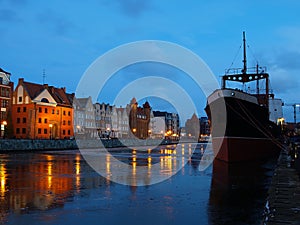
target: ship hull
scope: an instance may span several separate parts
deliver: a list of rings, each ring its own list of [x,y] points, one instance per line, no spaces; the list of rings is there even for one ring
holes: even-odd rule
[[[215,158],[227,162],[234,162],[249,161],[267,158],[276,157],[278,154],[280,149],[278,145],[277,141],[269,138],[262,138],[240,137],[216,137],[212,139],[212,143],[214,151]]]
[[[277,141],[280,133],[280,131],[275,123],[269,121],[268,110],[257,103],[255,97],[239,91],[233,90],[216,90],[208,99],[208,104],[205,109],[211,124],[211,133],[214,152],[217,159],[228,162],[236,162],[254,160],[265,158],[272,157],[278,154],[280,150],[280,143]]]

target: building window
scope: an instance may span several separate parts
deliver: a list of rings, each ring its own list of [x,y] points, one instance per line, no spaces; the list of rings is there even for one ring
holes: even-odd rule
[[[56,114],[59,115],[59,110],[58,111],[57,109]]]
[[[17,107],[17,112],[20,113],[21,109],[20,111],[20,107]]]
[[[70,126],[71,125],[71,121],[68,121],[68,125]]]
[[[71,116],[71,112],[69,110],[68,112],[68,116]]]
[[[45,124],[47,124],[47,118],[45,118],[44,121]]]
[[[23,123],[26,123],[26,117],[23,118]]]
[[[22,102],[22,96],[19,96],[18,101],[18,102]]]
[[[55,114],[55,110],[53,108],[52,110],[52,114]]]
[[[63,130],[63,135],[65,135],[65,130]]]
[[[63,113],[64,117],[66,114],[66,112],[64,110]]]
[[[38,123],[42,123],[42,119],[40,118],[38,118]]]
[[[20,134],[20,128],[16,128],[16,134]]]
[[[66,125],[66,121],[64,119],[63,121],[63,125]]]
[[[23,107],[23,112],[26,112],[26,107]]]
[[[47,134],[47,131],[49,130],[45,129],[44,130],[44,134]]]
[[[70,130],[68,130],[68,135],[70,135]]]
[[[44,111],[46,112],[44,113],[48,113],[48,109],[46,107]]]
[[[17,122],[19,125],[20,121],[20,118],[17,118]]]
[[[38,128],[38,134],[41,134],[42,133],[42,129],[40,128]]]
[[[22,128],[22,134],[26,134],[26,128]]]
[[[42,108],[40,106],[39,108],[39,113],[43,112],[42,111]]]

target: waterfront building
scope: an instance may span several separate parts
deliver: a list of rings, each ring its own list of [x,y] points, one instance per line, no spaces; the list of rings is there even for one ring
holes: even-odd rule
[[[188,118],[185,124],[185,130],[188,138],[189,137],[198,138],[200,133],[199,134],[200,130],[200,124],[199,119],[196,115],[195,112],[189,120]]]
[[[7,72],[0,68],[0,109],[1,107],[0,116],[0,124],[1,128],[0,131],[0,138],[10,137],[11,135],[10,133],[12,125],[11,118],[11,100],[13,88],[13,81],[12,83],[10,79],[11,73]]]
[[[114,132],[115,137],[118,138],[128,138],[129,136],[130,129],[129,126],[129,117],[126,108],[120,107],[113,107],[112,122],[112,128]]]
[[[278,123],[283,117],[283,108],[282,110],[283,103],[281,99],[274,98],[270,98],[269,101],[269,106],[270,118],[269,116],[270,121],[275,122],[273,123]]]
[[[210,129],[208,117],[200,117],[199,122],[200,120],[200,135],[208,135],[206,136],[210,135]]]
[[[67,94],[65,88],[57,88],[44,83],[43,85],[24,81],[24,78],[20,78],[16,87],[13,93],[12,110],[12,120],[14,135],[17,138],[40,139],[67,139],[73,137],[74,134],[73,129],[73,106],[72,108],[74,94]]]
[[[167,139],[177,140],[179,139],[180,131],[180,126],[179,115],[176,113],[165,112],[157,111],[153,111],[154,119],[155,123],[154,124],[155,130],[154,132],[158,135],[157,133],[163,131],[165,132],[163,136]],[[162,129],[163,127],[161,124],[161,123],[164,119],[164,129]]]
[[[152,114],[150,122],[151,137],[154,139],[164,139],[166,131],[165,120],[165,115],[161,116],[154,116],[153,110],[151,113]]]
[[[73,102],[74,116],[74,123],[75,135],[79,135],[80,139],[82,135],[85,135],[81,138],[94,138],[98,137],[95,120],[95,109],[91,97],[85,98],[77,98],[75,97]]]
[[[149,131],[150,118],[151,108],[149,103],[147,100],[143,105],[143,107],[139,107],[137,102],[135,98],[133,98],[130,103],[127,107],[126,106],[129,117],[129,126],[132,134],[138,138],[141,139],[145,139],[149,137],[150,129]]]
[[[101,103],[95,103],[94,106],[94,112],[96,129],[99,137],[102,138],[110,138],[112,134],[112,120],[113,106],[109,105],[111,104]]]

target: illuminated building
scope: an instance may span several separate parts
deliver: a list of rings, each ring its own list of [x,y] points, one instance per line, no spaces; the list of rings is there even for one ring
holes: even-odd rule
[[[75,94],[67,94],[65,88],[57,88],[46,84],[42,85],[28,82],[25,82],[23,78],[20,78],[13,94],[12,115],[13,120],[12,121],[14,129],[14,136],[17,138],[40,139],[67,139],[73,136],[73,113],[72,102]]]
[[[131,130],[132,134],[141,139],[145,139],[149,137],[149,128],[150,118],[151,108],[147,100],[143,105],[143,107],[138,107],[138,104],[135,98],[133,98],[130,103],[131,104],[127,106],[127,111],[129,111],[129,126]]]
[[[1,130],[0,137],[4,139],[6,135],[7,137],[7,128],[11,126],[11,118],[9,118],[9,114],[11,109],[11,99],[13,88],[13,82],[10,81],[10,76],[12,75],[8,72],[7,72],[0,68],[0,125],[1,127],[0,132]]]
[[[166,139],[178,140],[179,139],[180,131],[179,127],[180,125],[179,120],[179,116],[177,113],[173,113],[157,111],[153,111],[154,118],[152,119],[155,121],[159,120],[158,121],[161,125],[161,122],[164,122],[165,126],[164,127],[164,135]],[[158,124],[154,125],[154,127],[158,127]],[[161,127],[160,129],[161,129],[160,133],[161,132],[163,131]]]
[[[95,138],[98,136],[95,121],[95,113],[94,106],[92,102],[92,98],[91,97],[85,98],[78,98],[74,97],[73,103],[74,115],[74,122],[75,134],[78,135],[84,135],[84,138],[90,139],[91,138]]]

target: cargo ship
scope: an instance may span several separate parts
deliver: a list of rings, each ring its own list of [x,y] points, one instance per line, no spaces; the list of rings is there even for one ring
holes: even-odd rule
[[[280,99],[275,99],[273,94],[270,93],[269,84],[269,75],[266,71],[266,68],[257,65],[253,68],[247,68],[246,43],[245,32],[243,32],[243,68],[233,69],[228,69],[222,77],[222,82],[221,89],[215,90],[207,99],[207,104],[205,108],[209,121],[211,130],[212,141],[215,157],[220,160],[228,162],[233,162],[254,160],[274,156],[279,153],[281,146],[279,141],[280,135],[280,128],[277,124],[272,114],[281,111],[282,113],[282,106]],[[230,88],[225,85],[230,82],[244,85],[250,82],[254,82],[255,92],[253,93],[249,90],[245,90],[234,88]],[[274,109],[274,102],[279,102]],[[272,111],[270,111],[270,103],[272,106]],[[272,116],[273,121],[269,120]],[[261,88],[262,84],[265,87]]]

